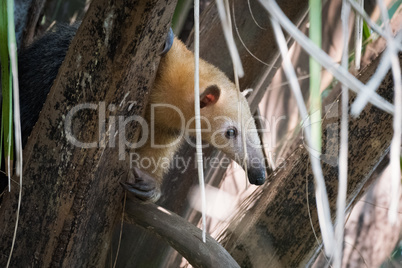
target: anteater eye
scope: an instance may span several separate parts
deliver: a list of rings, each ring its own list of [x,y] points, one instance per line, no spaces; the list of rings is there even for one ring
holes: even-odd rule
[[[235,128],[229,128],[226,132],[225,134],[226,138],[231,139],[233,139],[237,137],[237,129]]]

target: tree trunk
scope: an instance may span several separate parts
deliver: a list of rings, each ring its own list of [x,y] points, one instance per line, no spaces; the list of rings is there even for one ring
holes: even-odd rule
[[[35,127],[24,150],[24,167],[22,204],[15,246],[11,262],[11,267],[33,266],[38,267],[99,267],[104,266],[116,217],[121,209],[122,189],[118,182],[124,179],[129,166],[126,147],[124,141],[128,137],[130,142],[135,142],[138,135],[138,127],[132,122],[129,129],[119,125],[119,139],[114,147],[115,138],[104,124],[104,119],[124,119],[135,115],[142,116],[147,100],[148,92],[153,83],[160,57],[159,53],[167,33],[176,0],[144,0],[131,2],[98,0],[93,1],[72,43]],[[18,186],[14,184],[11,193],[6,193],[0,211],[0,238],[2,242],[0,246],[0,266],[5,266],[11,248],[18,198]],[[72,133],[65,132],[66,120],[73,107],[79,104],[91,104],[93,108],[80,111],[80,117],[72,120]],[[94,148],[82,148],[75,146],[69,140],[70,133],[78,140],[89,143],[95,142]]]
[[[255,192],[251,199],[257,201],[249,211],[242,210],[239,214],[240,221],[234,220],[232,225],[222,237],[222,243],[229,252],[242,267],[261,267],[268,265],[272,267],[294,267],[305,266],[308,262],[319,250],[321,237],[319,229],[314,192],[314,181],[307,150],[303,146],[292,154],[274,176],[272,183],[266,185]],[[347,207],[350,208],[355,200],[363,194],[362,189],[370,183],[369,177],[388,152],[393,133],[392,128],[393,117],[389,114],[381,111],[368,104],[358,118],[350,118],[349,127],[349,155]],[[323,147],[322,164],[332,216],[335,213],[338,182],[338,156],[340,116],[340,103],[339,98],[327,107],[322,125],[323,129]],[[393,99],[393,85],[392,76],[389,72],[377,92],[389,101]],[[365,83],[375,71],[379,61],[377,57],[367,69],[361,71],[360,80]],[[354,93],[348,102],[351,103],[355,97]]]

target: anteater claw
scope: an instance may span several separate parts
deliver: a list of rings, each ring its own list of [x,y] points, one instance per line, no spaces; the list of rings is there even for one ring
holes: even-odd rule
[[[160,190],[157,186],[156,180],[150,175],[148,173],[144,172],[137,168],[135,168],[129,172],[129,177],[127,182],[120,182],[123,188],[134,195],[134,196],[143,201],[149,201],[154,202],[158,200],[161,194]]]
[[[165,55],[171,48],[173,44],[174,38],[174,34],[172,28],[170,28],[167,36],[166,39],[163,50],[162,51],[160,55]]]
[[[145,191],[138,189],[137,189],[135,185],[128,184],[123,182],[120,182],[124,189],[133,194],[134,196],[143,201],[148,201],[153,199],[156,194],[155,192],[155,188],[154,190]]]

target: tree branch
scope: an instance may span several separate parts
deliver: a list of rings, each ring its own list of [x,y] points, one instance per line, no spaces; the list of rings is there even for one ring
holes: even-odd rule
[[[252,209],[247,212],[244,210],[238,214],[241,221],[234,220],[232,224],[222,236],[222,243],[240,265],[250,267],[258,267],[262,264],[275,266],[292,267],[305,265],[316,252],[321,242],[316,240],[315,234],[320,238],[319,228],[314,193],[314,184],[307,150],[303,147],[295,151],[286,161],[284,165],[273,177],[272,183],[266,185],[255,192],[252,198],[256,201]],[[359,118],[350,118],[349,135],[349,164],[347,205],[349,210],[353,201],[363,194],[362,190],[377,166],[387,154],[392,136],[392,116],[373,107],[368,104]],[[340,123],[340,101],[339,96],[332,105],[328,105],[322,124],[324,130],[323,137],[323,145],[326,145],[322,158],[323,169],[331,210],[335,212],[338,181],[337,155],[338,149],[338,135]],[[393,90],[392,74],[388,73],[377,92],[388,100],[392,100]],[[374,72],[379,62],[379,57],[361,73],[360,80],[365,83]],[[350,99],[349,104],[355,98],[354,94]],[[399,58],[402,62],[402,53]],[[254,259],[256,255],[261,257]]]
[[[184,257],[195,267],[240,267],[223,247],[214,239],[207,234],[206,243],[202,243],[202,231],[176,214],[152,203],[142,203],[135,199],[127,198],[125,219],[128,223],[135,224],[142,227],[166,241]]]

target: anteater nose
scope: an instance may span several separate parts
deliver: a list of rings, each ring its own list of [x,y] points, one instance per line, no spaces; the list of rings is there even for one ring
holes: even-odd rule
[[[248,175],[249,181],[251,184],[260,185],[264,184],[266,176],[265,171],[266,170],[262,168],[260,169],[248,169]]]
[[[255,181],[255,185],[263,185],[265,181],[265,177],[258,177]]]

